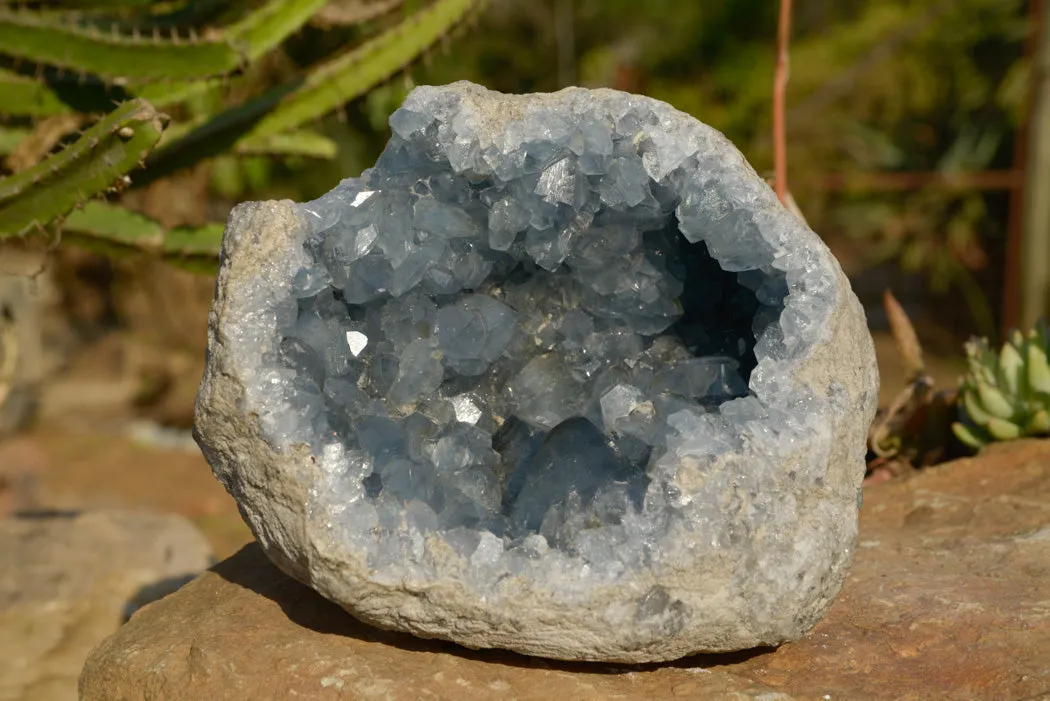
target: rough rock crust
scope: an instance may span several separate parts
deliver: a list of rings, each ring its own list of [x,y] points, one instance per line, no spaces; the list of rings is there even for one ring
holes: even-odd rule
[[[263,434],[254,383],[264,381],[255,370],[275,328],[274,306],[288,295],[292,277],[304,263],[302,245],[307,226],[298,207],[290,201],[245,203],[235,208],[228,219],[209,330],[208,363],[197,399],[195,436],[216,475],[229,490],[266,554],[277,566],[371,625],[481,648],[497,647],[555,659],[645,662],[668,660],[699,652],[715,652],[778,644],[803,636],[823,615],[840,589],[852,559],[867,431],[876,408],[878,379],[873,346],[862,309],[840,267],[819,238],[766,195],[767,187],[722,134],[657,101],[607,90],[570,89],[549,95],[505,96],[463,82],[441,88],[485,116],[482,138],[495,139],[529,100],[557,109],[587,92],[597,105],[629,98],[655,110],[668,134],[699,140],[725,154],[724,172],[762,192],[761,214],[790,232],[786,256],[804,256],[825,278],[817,293],[829,302],[827,314],[800,327],[804,334],[799,351],[765,370],[778,372],[771,386],[786,385],[809,395],[807,434],[782,442],[775,474],[751,480],[752,467],[770,448],[760,435],[776,435],[777,426],[760,426],[738,449],[705,459],[688,457],[681,463],[676,486],[686,495],[717,480],[736,514],[746,514],[748,503],[771,498],[791,507],[786,523],[767,522],[745,533],[753,547],[735,549],[697,542],[690,530],[674,526],[653,547],[662,556],[658,569],[630,572],[615,583],[593,586],[583,598],[562,596],[552,582],[526,577],[500,582],[482,597],[454,575],[469,565],[451,553],[426,582],[379,579],[363,557],[333,535],[331,507],[315,488],[330,478],[308,446],[274,447]],[[671,603],[658,620],[646,620],[637,600],[655,589]],[[793,311],[793,297],[788,296],[785,316]]]

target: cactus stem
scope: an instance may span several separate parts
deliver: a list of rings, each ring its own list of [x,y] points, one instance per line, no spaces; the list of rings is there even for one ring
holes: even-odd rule
[[[62,68],[74,68],[86,70],[104,79],[115,81],[120,78],[144,81],[167,77],[191,79],[227,72],[236,68],[239,62],[238,53],[223,39],[206,42],[197,47],[176,47],[169,43],[154,43],[145,38],[139,24],[131,25],[129,33],[122,33],[117,23],[110,23],[108,38],[99,38],[97,28],[77,22],[60,21],[44,16],[19,17],[0,9],[0,44],[5,54],[22,57],[37,63]]]
[[[486,0],[433,0],[361,46],[328,59],[296,83],[279,87],[235,108],[215,107],[227,101],[217,100],[239,83],[240,70],[293,34],[301,34],[305,24],[327,3],[321,0],[266,0],[252,4],[240,1],[228,5],[251,5],[251,12],[212,11],[226,3],[216,0],[200,3],[213,8],[201,11],[188,2],[153,4],[139,0],[112,0],[114,22],[103,21],[103,13],[43,10],[19,0],[0,0],[0,48],[16,68],[26,65],[24,76],[0,69],[0,104],[14,104],[17,117],[50,117],[77,113],[50,88],[56,80],[67,80],[66,88],[77,87],[102,110],[115,93],[135,95],[139,99],[120,104],[67,147],[18,175],[0,179],[0,237],[57,230],[51,222],[66,222],[75,237],[112,238],[125,246],[158,249],[132,237],[115,222],[105,233],[104,218],[120,219],[123,209],[104,203],[106,193],[120,193],[132,184],[126,171],[149,165],[136,186],[164,176],[164,168],[214,154],[213,140],[234,148],[233,153],[274,154],[332,158],[336,144],[321,134],[300,128],[334,112],[340,121],[347,122],[345,104],[379,85],[391,84],[399,72],[407,88],[414,85],[412,63],[419,57],[430,68],[438,51],[448,52],[451,34],[475,19]],[[180,104],[200,96],[204,115],[171,131],[171,159],[150,157],[166,119],[153,108]],[[162,255],[196,263],[217,253],[217,236],[205,243],[192,239],[202,231],[185,231],[164,239]],[[86,222],[71,212],[100,216],[97,233],[75,230]],[[216,17],[228,17],[238,15],[229,26],[198,32]],[[132,8],[146,12],[134,20],[124,11]],[[209,235],[221,234],[222,225],[210,225]],[[33,74],[39,86],[26,90]],[[124,93],[113,86],[132,86]]]
[[[0,236],[20,236],[40,227],[40,221],[51,221],[65,215],[84,199],[105,191],[138,162],[159,139],[166,117],[158,113],[145,100],[133,100],[123,105],[88,129],[80,139],[42,162],[15,175],[0,179]],[[132,136],[126,139],[121,137],[120,132],[124,127],[132,127]]]
[[[437,0],[427,8],[349,53],[335,58],[313,72],[299,89],[285,97],[275,110],[257,123],[253,129],[253,134],[274,133],[293,129],[315,117],[328,113],[340,102],[349,101],[394,75],[465,17],[470,11],[482,3],[478,0]]]

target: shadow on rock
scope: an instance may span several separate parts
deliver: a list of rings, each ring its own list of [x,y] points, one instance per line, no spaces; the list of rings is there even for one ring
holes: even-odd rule
[[[341,636],[371,643],[377,643],[415,652],[443,653],[490,664],[506,665],[526,669],[548,669],[580,674],[623,674],[669,667],[682,668],[707,668],[740,663],[770,652],[774,648],[759,648],[724,654],[700,654],[665,663],[626,664],[598,662],[574,662],[531,657],[504,650],[474,650],[448,641],[418,638],[408,634],[382,630],[365,623],[311,589],[282,572],[268,560],[257,543],[251,543],[231,557],[212,568],[214,573],[231,583],[250,590],[276,603],[291,622],[316,633]]]

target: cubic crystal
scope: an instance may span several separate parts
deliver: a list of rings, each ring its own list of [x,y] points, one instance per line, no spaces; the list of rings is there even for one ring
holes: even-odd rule
[[[358,331],[348,331],[346,334],[346,338],[351,354],[357,358],[368,344],[368,337],[364,334]]]

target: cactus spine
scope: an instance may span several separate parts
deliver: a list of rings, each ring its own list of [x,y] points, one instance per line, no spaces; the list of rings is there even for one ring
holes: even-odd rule
[[[119,208],[120,189],[145,186],[182,168],[216,158],[229,160],[238,155],[332,159],[336,154],[335,142],[307,126],[395,75],[484,4],[484,0],[435,0],[399,20],[383,18],[384,30],[355,47],[326,56],[284,85],[260,85],[262,71],[255,66],[316,17],[318,26],[341,28],[393,13],[402,0],[386,0],[368,12],[348,13],[324,0],[173,0],[159,4],[143,0],[78,0],[54,8],[0,4],[0,132],[0,153],[9,155],[50,127],[45,120],[68,119],[70,124],[94,123],[79,139],[72,132],[45,143],[64,143],[55,153],[32,152],[44,161],[0,179],[0,237],[28,234],[60,221],[67,239],[107,251],[144,250],[192,267],[216,256],[221,223],[169,231],[141,215]],[[166,129],[160,109],[178,117]],[[127,173],[143,162],[145,166],[129,182]],[[91,201],[106,195],[110,202]]]
[[[36,165],[0,181],[0,237],[23,235],[67,214],[80,203],[104,193],[120,183],[121,179],[140,162],[159,140],[166,117],[158,112],[145,100],[133,100],[122,105],[90,128],[74,143]]]
[[[282,132],[324,115],[346,101],[356,98],[394,74],[442,37],[480,5],[479,0],[438,0],[430,8],[410,17],[396,27],[356,49],[323,64],[310,74],[302,86],[282,99],[278,106],[255,126],[249,134],[249,138]]]
[[[94,25],[84,27],[55,20],[27,11],[0,11],[0,45],[4,53],[16,58],[65,69],[80,74],[92,74],[108,80],[120,82],[199,78],[231,72],[241,64],[241,54],[228,42],[177,39],[177,34],[167,38],[106,32]]]

